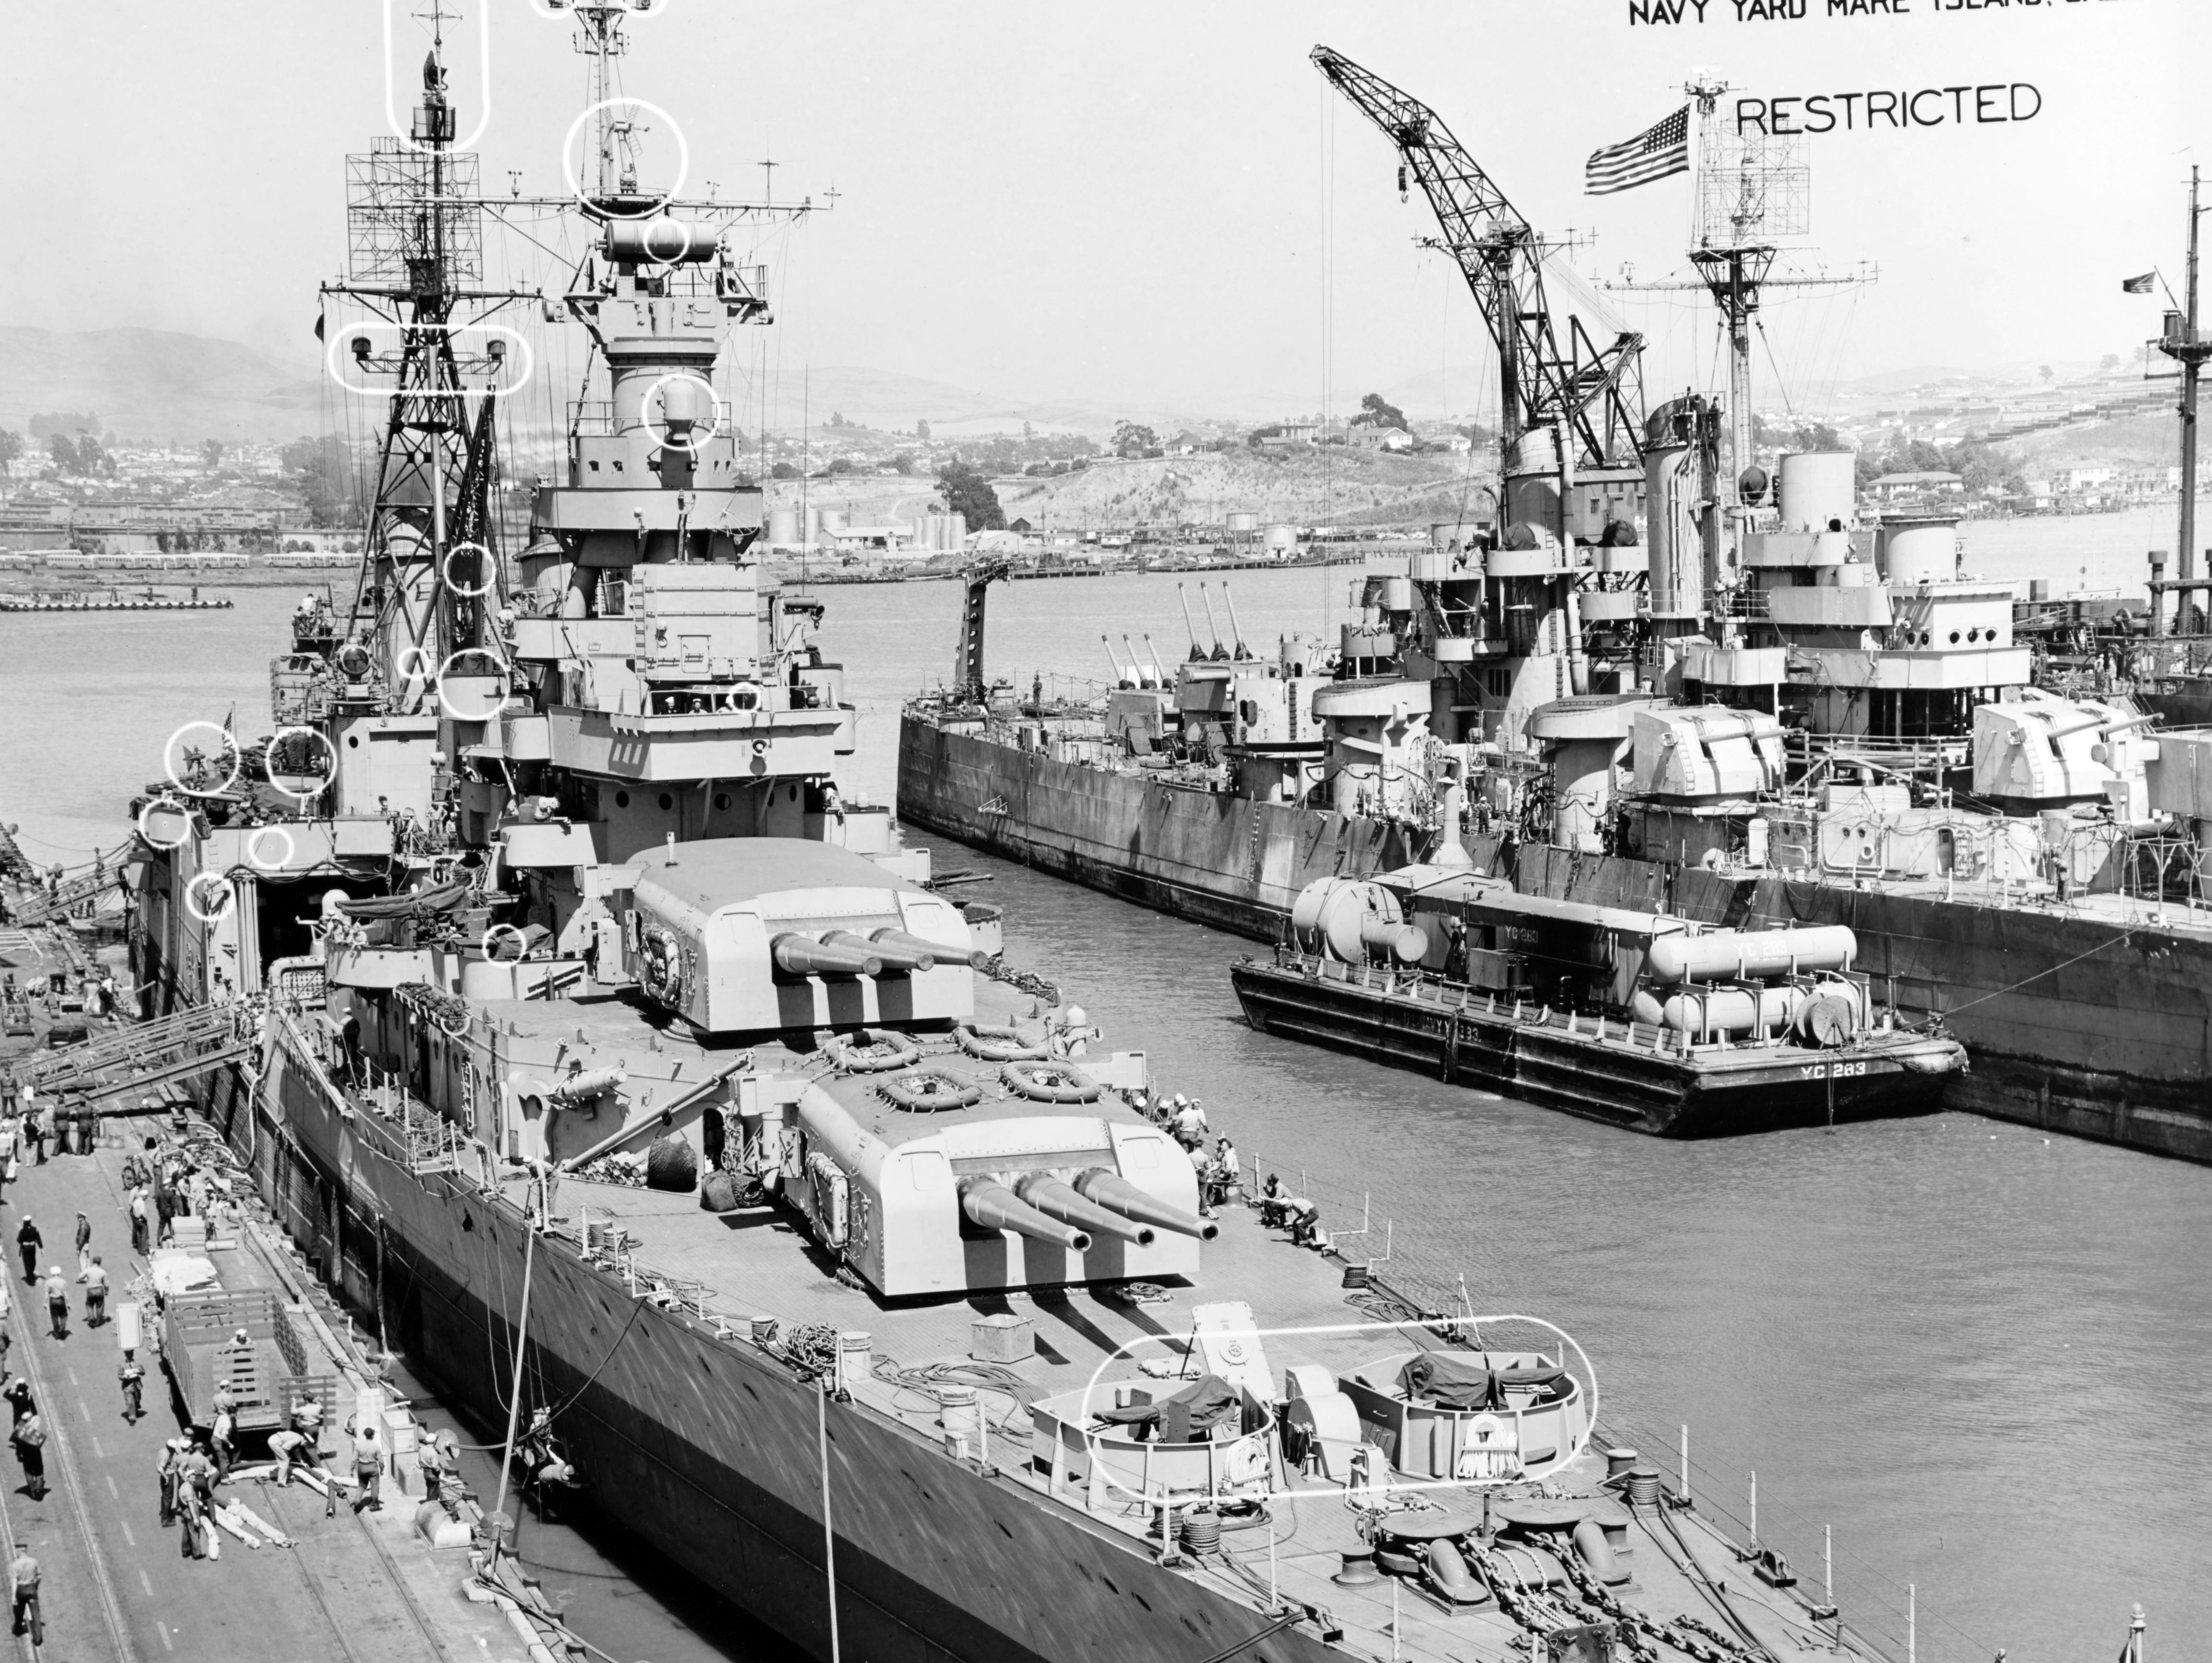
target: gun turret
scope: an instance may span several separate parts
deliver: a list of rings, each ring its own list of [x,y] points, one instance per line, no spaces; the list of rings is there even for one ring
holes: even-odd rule
[[[797,932],[777,936],[771,943],[771,954],[778,968],[790,976],[829,975],[876,977],[883,972],[883,960],[872,950],[816,941]]]
[[[893,948],[929,956],[936,961],[943,962],[963,957],[971,970],[982,971],[989,962],[989,956],[979,950],[970,950],[963,954],[960,950],[926,940],[896,928],[882,928],[871,932],[869,941],[878,952]],[[885,962],[892,962],[886,951]]]
[[[1065,1183],[1043,1174],[1031,1174],[1017,1181],[1015,1192],[1019,1199],[1050,1217],[1097,1234],[1116,1238],[1149,1247],[1156,1238],[1152,1229],[1087,1200]]]
[[[1091,1168],[1079,1175],[1073,1187],[1082,1198],[1123,1217],[1204,1241],[1213,1241],[1218,1234],[1217,1224],[1159,1201],[1104,1168]]]
[[[980,1176],[963,1180],[958,1190],[963,1214],[972,1222],[985,1229],[1010,1229],[1028,1237],[1061,1247],[1077,1253],[1087,1253],[1093,1241],[1089,1233],[1047,1216],[997,1182]]]
[[[936,957],[929,944],[911,938],[912,946],[900,942],[886,942],[846,931],[831,931],[821,939],[825,946],[848,949],[878,959],[884,969],[895,972],[928,972],[935,968]]]

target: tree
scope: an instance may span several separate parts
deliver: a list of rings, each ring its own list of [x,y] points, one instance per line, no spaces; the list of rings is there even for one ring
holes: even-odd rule
[[[56,434],[48,436],[47,446],[50,455],[61,473],[66,476],[77,474],[81,470],[76,444],[64,434]]]
[[[10,474],[13,464],[24,453],[25,441],[21,435],[10,430],[0,429],[0,477]]]
[[[115,461],[106,452],[98,439],[88,434],[79,435],[76,448],[78,471],[88,476],[112,476],[116,471]]]
[[[915,458],[912,452],[902,452],[893,456],[890,465],[896,473],[904,476],[913,474],[915,464]]]
[[[279,447],[278,458],[288,481],[298,490],[311,522],[321,527],[343,524],[356,517],[358,490],[353,455],[345,440],[334,434],[315,438],[303,436]]]
[[[926,420],[918,420],[915,425],[915,435],[918,440],[925,443],[929,442],[932,437],[930,423]]]
[[[2100,359],[2100,367],[2101,371],[2108,373],[2119,368],[2122,361],[2118,354],[2107,353]]]
[[[1158,440],[1153,428],[1125,420],[1116,423],[1111,447],[1116,455],[1125,458],[1139,456],[1158,448]]]
[[[1006,519],[993,486],[981,473],[957,457],[939,466],[936,475],[938,493],[948,511],[963,515],[969,530],[1004,530]]]
[[[217,467],[225,451],[225,446],[222,441],[210,438],[202,441],[200,450],[208,469],[211,471]]]
[[[1410,432],[1409,424],[1402,411],[1376,393],[1371,392],[1362,397],[1360,413],[1352,418],[1351,426],[1390,427]]]
[[[769,474],[770,478],[775,480],[790,480],[800,477],[800,470],[790,462],[780,461],[772,465]]]
[[[2039,367],[2039,374],[2044,383],[2048,384],[2051,381],[2054,376],[2054,371],[2051,366],[2046,364]]]

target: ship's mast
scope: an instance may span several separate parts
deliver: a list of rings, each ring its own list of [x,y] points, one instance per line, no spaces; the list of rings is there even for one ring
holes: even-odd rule
[[[2184,315],[2178,340],[2171,327],[2160,344],[2163,350],[2180,364],[2182,385],[2179,406],[2181,451],[2178,534],[2178,576],[2186,581],[2196,574],[2195,518],[2198,376],[2209,347],[2199,336],[2199,243],[2202,209],[2199,204],[2199,171],[2194,165],[2191,169]]]
[[[323,297],[363,307],[370,318],[340,329],[340,373],[359,389],[391,388],[379,451],[375,484],[349,631],[370,649],[383,707],[396,714],[428,707],[442,666],[485,646],[486,620],[504,591],[493,495],[497,478],[493,409],[507,363],[503,337],[469,328],[521,295],[481,290],[482,213],[475,197],[477,156],[454,149],[457,112],[448,94],[443,54],[443,4],[431,7],[432,44],[406,136],[379,137],[369,154],[349,158],[350,265],[346,281],[323,285]]]

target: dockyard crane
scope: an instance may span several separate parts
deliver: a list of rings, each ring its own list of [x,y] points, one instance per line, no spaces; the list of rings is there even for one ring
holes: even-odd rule
[[[1326,46],[1316,46],[1310,58],[1327,79],[1378,126],[1400,153],[1401,191],[1410,170],[1437,215],[1443,235],[1434,245],[1455,258],[1479,306],[1498,350],[1504,456],[1510,470],[1522,434],[1558,425],[1576,451],[1578,468],[1635,461],[1642,446],[1641,334],[1625,331],[1601,348],[1577,317],[1568,316],[1565,348],[1546,295],[1543,264],[1548,247],[1431,109]]]

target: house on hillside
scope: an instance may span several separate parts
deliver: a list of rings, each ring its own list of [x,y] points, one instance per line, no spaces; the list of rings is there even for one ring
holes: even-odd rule
[[[1963,481],[1958,473],[1942,470],[1915,470],[1881,475],[1869,485],[1869,492],[1879,501],[1893,502],[1903,500],[1957,495],[1963,491]]]

